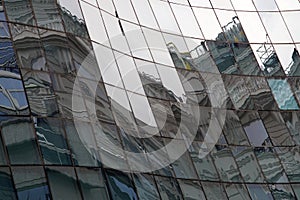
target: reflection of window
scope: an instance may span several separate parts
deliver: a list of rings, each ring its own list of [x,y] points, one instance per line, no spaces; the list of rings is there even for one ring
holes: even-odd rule
[[[7,113],[11,112],[18,113],[28,108],[28,106],[23,86],[21,79],[19,75],[14,73],[2,70],[0,73],[0,112]]]

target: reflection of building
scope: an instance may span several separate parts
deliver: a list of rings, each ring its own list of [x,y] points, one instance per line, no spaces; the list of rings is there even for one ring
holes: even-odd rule
[[[97,199],[110,200],[193,200],[228,199],[232,200],[269,199],[300,199],[300,156],[299,152],[300,138],[300,125],[299,102],[294,96],[300,94],[299,68],[300,62],[296,38],[289,68],[283,71],[277,45],[288,45],[272,39],[273,45],[268,38],[265,43],[250,40],[242,19],[244,13],[256,15],[261,11],[243,12],[247,8],[233,10],[211,0],[207,5],[194,1],[167,1],[151,0],[146,3],[139,0],[76,1],[64,0],[2,0],[0,17],[0,199],[25,199],[40,200],[57,199],[92,200]],[[214,19],[204,19],[198,15],[210,10]],[[285,16],[289,9],[281,13],[270,12],[288,20]],[[151,171],[143,170],[150,166],[160,166]],[[133,153],[142,157],[131,157]],[[237,1],[231,0],[229,6]]]

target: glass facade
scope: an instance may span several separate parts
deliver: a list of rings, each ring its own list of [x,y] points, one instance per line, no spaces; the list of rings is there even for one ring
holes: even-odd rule
[[[0,199],[39,200],[59,199],[148,200],[221,200],[300,199],[300,28],[297,22],[300,18],[300,1],[294,0],[0,0]]]

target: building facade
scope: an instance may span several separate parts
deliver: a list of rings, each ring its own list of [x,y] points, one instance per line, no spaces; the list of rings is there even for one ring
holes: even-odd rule
[[[294,0],[1,0],[0,9],[0,199],[39,200],[59,199],[116,200],[206,200],[223,200],[300,199],[300,61],[299,57],[300,39],[300,29],[297,22],[300,17],[300,1]]]

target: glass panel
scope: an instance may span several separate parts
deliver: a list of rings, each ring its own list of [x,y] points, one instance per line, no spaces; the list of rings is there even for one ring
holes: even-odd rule
[[[15,48],[17,53],[20,66],[20,67],[25,68],[44,71],[48,71],[47,67],[46,66],[46,61],[44,55],[44,51],[41,46],[41,44],[39,40],[40,38],[39,37],[37,28],[33,27],[25,26],[18,24],[10,24],[11,33],[13,38]]]
[[[287,185],[272,184],[274,185],[269,185],[270,191],[272,192],[274,199],[278,200],[285,199],[295,199],[294,193],[293,192],[291,186]]]
[[[14,167],[12,170],[14,182],[16,187],[18,198],[20,199],[45,200],[50,200],[51,198],[48,185],[47,185],[44,171],[42,167]]]
[[[11,164],[37,164],[41,163],[36,141],[35,136],[33,124],[29,118],[9,118],[1,120],[2,135],[4,142],[6,145],[10,160]]]
[[[159,195],[153,178],[152,176],[145,174],[133,174],[134,178],[135,186],[136,186],[138,195],[140,199],[147,200],[159,199]]]
[[[250,93],[246,84],[243,77],[237,76],[225,75],[223,76],[224,82],[225,86],[226,84],[227,90],[236,109],[249,109],[247,110],[253,109],[253,105],[254,106],[251,98]]]
[[[184,36],[186,36],[198,38],[203,38],[203,37],[200,30],[194,15],[191,8],[185,6],[173,4],[171,4],[171,9],[172,7],[175,16],[179,25],[181,31]],[[187,22],[188,19],[188,24]]]
[[[241,177],[234,159],[233,157],[230,149],[222,146],[216,146],[214,150],[212,152],[212,156],[217,169],[220,175],[221,180],[225,181],[234,182],[241,182]]]
[[[299,109],[299,108],[289,84],[286,79],[268,79],[268,83],[269,83],[271,89],[277,103],[280,109],[284,110],[288,110]]]
[[[37,0],[32,0],[32,4],[33,10],[34,11],[38,26],[45,27],[43,28],[53,29],[59,31],[64,31],[61,18],[58,11],[57,2],[54,0],[43,1]]]
[[[94,134],[91,125],[87,123],[79,121],[66,121],[65,124],[66,132],[68,139],[69,144],[72,152],[72,156],[75,164],[81,166],[95,166],[99,165],[98,157],[97,152],[97,147],[95,141]]]
[[[150,3],[159,25],[161,30],[165,32],[174,33],[180,34],[180,31],[178,27],[175,19],[171,9],[168,3],[166,2],[155,0],[149,0]]]
[[[259,166],[255,156],[252,148],[244,147],[232,147],[232,151],[235,158],[240,171],[243,178],[245,182],[263,182],[264,180],[264,178],[261,171],[260,166]]]
[[[119,136],[117,128],[115,125],[98,122],[97,124],[92,124],[94,131],[97,147],[98,145],[98,152],[100,156],[103,161],[101,162],[106,166],[114,166],[119,169],[127,169],[128,171],[128,167],[121,141],[120,137]]]
[[[239,183],[241,184],[225,184],[225,188],[228,198],[228,199],[233,200],[250,200],[250,196],[249,196],[246,188],[243,184]]]
[[[50,71],[61,73],[68,73],[74,70],[74,67],[71,59],[71,55],[69,49],[67,48],[68,44],[66,39],[66,35],[62,33],[51,31],[40,29],[39,28],[43,46],[45,50],[45,54],[47,59],[47,63]]]
[[[73,168],[59,167],[47,167],[46,170],[47,175],[53,199],[66,199],[81,200],[81,198],[78,186],[76,181],[75,174]]]
[[[229,144],[240,145],[249,145],[249,143],[243,128],[236,113],[233,112],[235,111],[229,111],[229,109],[226,113],[226,118],[225,123],[223,127],[223,131],[226,137]]]
[[[104,178],[100,170],[96,169],[77,168],[77,172],[80,186],[83,194],[84,199],[94,200],[98,199],[105,200],[109,200],[108,195],[104,180]]]
[[[114,0],[115,5],[116,9],[117,13],[118,11],[118,16],[122,19],[128,20],[128,21],[132,22],[137,23],[137,20],[131,3],[130,0]]]
[[[9,169],[5,168],[0,168],[0,199],[6,199],[13,200],[17,200],[17,197],[15,196],[15,192],[13,184],[11,177],[11,175],[9,171]]]
[[[66,141],[65,139],[64,132],[61,126],[61,122],[57,119],[51,118],[35,118],[35,125],[36,131],[43,156],[45,163],[50,164],[67,165],[71,165],[70,153],[67,147]]]
[[[282,165],[285,170],[286,173],[288,178],[289,178],[290,182],[298,182],[300,179],[300,164],[299,166],[300,161],[298,157],[298,151],[296,146],[296,148],[292,147],[279,147],[275,149],[278,155]]]
[[[206,145],[199,142],[193,142],[189,149],[190,153],[192,159],[196,170],[200,179],[201,180],[205,180],[218,181],[219,179],[219,177],[212,159],[210,155],[209,154],[203,157],[201,156],[199,156],[201,151],[205,151],[205,147]]]
[[[248,138],[251,145],[256,146],[268,145],[270,144],[270,140],[267,132],[264,126],[262,121],[259,116],[257,112],[245,112],[240,111],[238,114],[240,118],[241,122],[246,133]]]
[[[267,186],[263,185],[261,185],[251,184],[247,185],[247,187],[251,196],[252,199],[255,200],[264,199],[269,200],[273,200],[273,198],[270,191],[269,190]]]
[[[207,199],[212,200],[228,199],[224,190],[223,186],[221,184],[217,183],[207,183],[203,182],[202,184],[204,192],[205,192]]]
[[[108,40],[108,38],[106,34],[104,25],[100,14],[100,10],[89,4],[82,1],[80,1],[82,10],[84,14],[85,19],[87,24],[87,26],[91,40],[101,43],[107,42]],[[68,0],[65,1],[69,2]]]
[[[206,199],[204,195],[203,191],[200,185],[197,181],[179,180],[178,181],[180,186],[184,197],[184,199],[193,200],[204,200]]]
[[[46,116],[54,116],[58,114],[58,106],[56,101],[56,97],[53,90],[50,75],[46,73],[36,71],[32,71],[22,70],[22,72],[24,83],[26,90],[28,100],[30,105],[31,111],[33,115]]]
[[[88,37],[87,31],[81,10],[79,5],[79,1],[59,0],[58,3],[59,4],[59,8],[61,11],[62,18],[66,29],[66,31],[76,35],[84,37]]]
[[[261,111],[260,114],[263,121],[266,129],[274,145],[279,146],[292,146],[295,144],[294,143],[289,132],[281,115],[279,112],[265,112]]]
[[[201,29],[206,40],[215,40],[220,32],[221,34],[222,32],[222,31],[217,18],[216,17],[216,16],[212,9],[197,8],[193,8],[194,12]],[[210,20],[207,20],[208,19]]]
[[[29,110],[23,86],[19,72],[16,70],[7,71],[4,69],[0,69],[0,94],[2,94],[0,97],[0,115],[6,114],[13,115],[25,115],[29,114]],[[14,95],[15,92],[18,92],[18,95]]]
[[[135,191],[134,192],[134,187],[130,178],[125,174],[120,172],[112,171],[107,171],[106,173],[108,177],[108,184],[112,194],[112,199],[115,200],[137,200],[137,195]]]
[[[265,180],[270,183],[285,183],[288,181],[284,171],[279,160],[275,151],[270,148],[258,148],[258,147],[254,149],[254,151],[256,156],[263,172],[265,176]],[[270,174],[270,169],[273,172],[271,173]]]
[[[180,194],[180,189],[176,180],[176,179],[171,178],[159,177],[155,177],[160,194],[161,198],[165,200],[182,200],[182,198]]]
[[[293,112],[282,112],[281,114],[285,122],[286,126],[288,129],[295,143],[298,145],[300,144],[300,113],[296,111],[291,111]]]
[[[276,104],[271,91],[265,78],[263,77],[245,77],[245,82],[247,86],[251,96],[251,98],[254,104],[255,105],[253,106],[259,110],[278,110],[277,105],[278,104]]]
[[[140,23],[140,24],[151,28],[158,29],[158,26],[155,18],[150,6],[148,2],[143,2],[139,0],[131,0],[132,3]]]
[[[4,0],[7,14],[9,22],[10,21],[17,22],[31,25],[35,25],[36,23],[34,19],[34,16],[32,12],[30,0]]]

